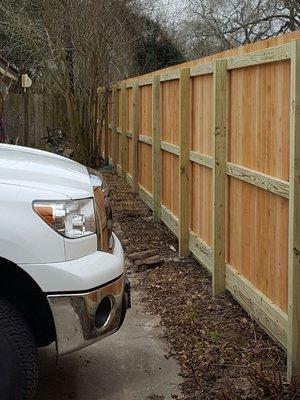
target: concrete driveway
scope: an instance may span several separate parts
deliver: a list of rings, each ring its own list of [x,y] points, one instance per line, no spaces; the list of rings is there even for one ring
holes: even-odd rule
[[[40,350],[40,382],[38,390],[37,400],[67,400],[71,399],[86,400],[162,400],[173,399],[180,395],[179,386],[181,379],[178,375],[180,371],[180,367],[172,358],[166,359],[167,346],[161,337],[162,329],[159,325],[159,319],[148,314],[144,309],[140,301],[140,295],[133,291],[133,308],[128,312],[127,317],[120,331],[114,335],[80,351],[63,357],[56,363],[56,356],[54,346]]]

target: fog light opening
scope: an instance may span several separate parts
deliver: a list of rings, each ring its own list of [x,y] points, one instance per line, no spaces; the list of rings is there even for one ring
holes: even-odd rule
[[[98,329],[103,327],[106,323],[109,318],[111,312],[112,306],[112,305],[111,301],[109,297],[104,297],[99,304],[96,311],[95,320],[95,325]]]

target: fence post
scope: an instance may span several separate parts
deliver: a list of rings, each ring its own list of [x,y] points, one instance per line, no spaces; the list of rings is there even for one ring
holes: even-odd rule
[[[108,134],[109,136],[109,122],[108,120],[109,116],[108,112],[109,100],[109,92],[105,89],[104,88],[103,92],[105,112],[104,119],[104,155],[105,163],[108,164],[109,164],[109,155],[108,151],[109,139]]]
[[[100,150],[100,154],[101,158],[104,158],[104,151],[103,132],[103,89],[104,88],[100,87],[98,89],[98,113],[99,117],[98,128],[98,141]]]
[[[212,273],[213,295],[217,295],[221,293],[225,290],[225,275],[226,271],[225,266],[225,193],[226,171],[226,138],[227,82],[227,59],[221,59],[214,62],[213,75],[213,140],[214,146],[213,169],[213,268]]]
[[[159,222],[161,218],[161,165],[160,124],[160,76],[154,76],[152,82],[152,184],[153,206],[153,218],[154,222]]]
[[[23,95],[24,119],[24,131],[23,135],[24,139],[24,146],[28,146],[29,144],[29,94],[28,89],[25,89]]]
[[[95,149],[96,148],[98,152],[100,157],[102,156],[101,151],[101,146],[100,148],[101,142],[100,144],[99,130],[100,110],[100,96],[99,92],[100,88],[97,88],[96,102],[95,107],[95,134],[93,138],[93,149]]]
[[[121,175],[122,179],[126,180],[126,161],[127,141],[126,120],[126,84],[122,84],[121,89],[120,110],[120,114],[121,142],[120,164],[121,166]]]
[[[112,89],[112,121],[111,140],[111,161],[113,172],[116,173],[116,134],[117,136],[116,127],[116,108],[117,94],[117,90],[115,86]]]
[[[179,255],[183,257],[188,255],[189,249],[189,179],[188,174],[189,152],[189,132],[190,110],[190,68],[180,70],[180,81],[179,104],[179,180]]]
[[[133,84],[132,100],[133,120],[132,150],[132,193],[138,193],[139,183],[139,165],[138,150],[139,128],[139,83],[138,81]]]
[[[287,375],[289,381],[295,374],[300,372],[300,293],[300,227],[299,223],[300,219],[300,41],[291,41],[291,57],[290,110],[290,164],[289,183],[290,187],[289,192],[289,223],[288,246],[288,334],[287,357],[288,362]]]

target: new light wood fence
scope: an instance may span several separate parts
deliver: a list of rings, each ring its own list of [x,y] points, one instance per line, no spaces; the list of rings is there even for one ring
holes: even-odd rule
[[[300,32],[287,35],[250,45],[139,77],[120,82],[113,87],[109,100],[108,120],[103,149],[109,156],[109,161],[151,208],[156,221],[162,220],[178,236],[180,254],[184,256],[190,251],[212,274],[214,296],[226,288],[274,339],[288,350],[288,376],[300,371],[300,193],[299,183],[300,163],[300,40]]]

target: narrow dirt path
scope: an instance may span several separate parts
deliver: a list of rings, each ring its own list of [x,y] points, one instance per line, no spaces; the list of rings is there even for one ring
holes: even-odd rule
[[[138,287],[143,290],[145,303],[150,312],[160,317],[165,329],[165,335],[170,345],[169,355],[174,357],[181,363],[181,374],[184,379],[182,386],[185,399],[193,400],[204,399],[291,399],[284,391],[283,381],[285,374],[285,354],[250,318],[228,293],[216,299],[211,297],[211,280],[209,274],[191,257],[181,260],[177,256],[178,242],[172,233],[162,224],[153,224],[149,208],[136,196],[131,193],[129,186],[116,176],[110,173],[105,173],[105,178],[109,185],[111,192],[116,230],[121,239],[127,256],[134,252],[152,249],[159,249],[159,253],[165,261],[156,267],[136,266],[127,260],[129,272],[138,277]]]

